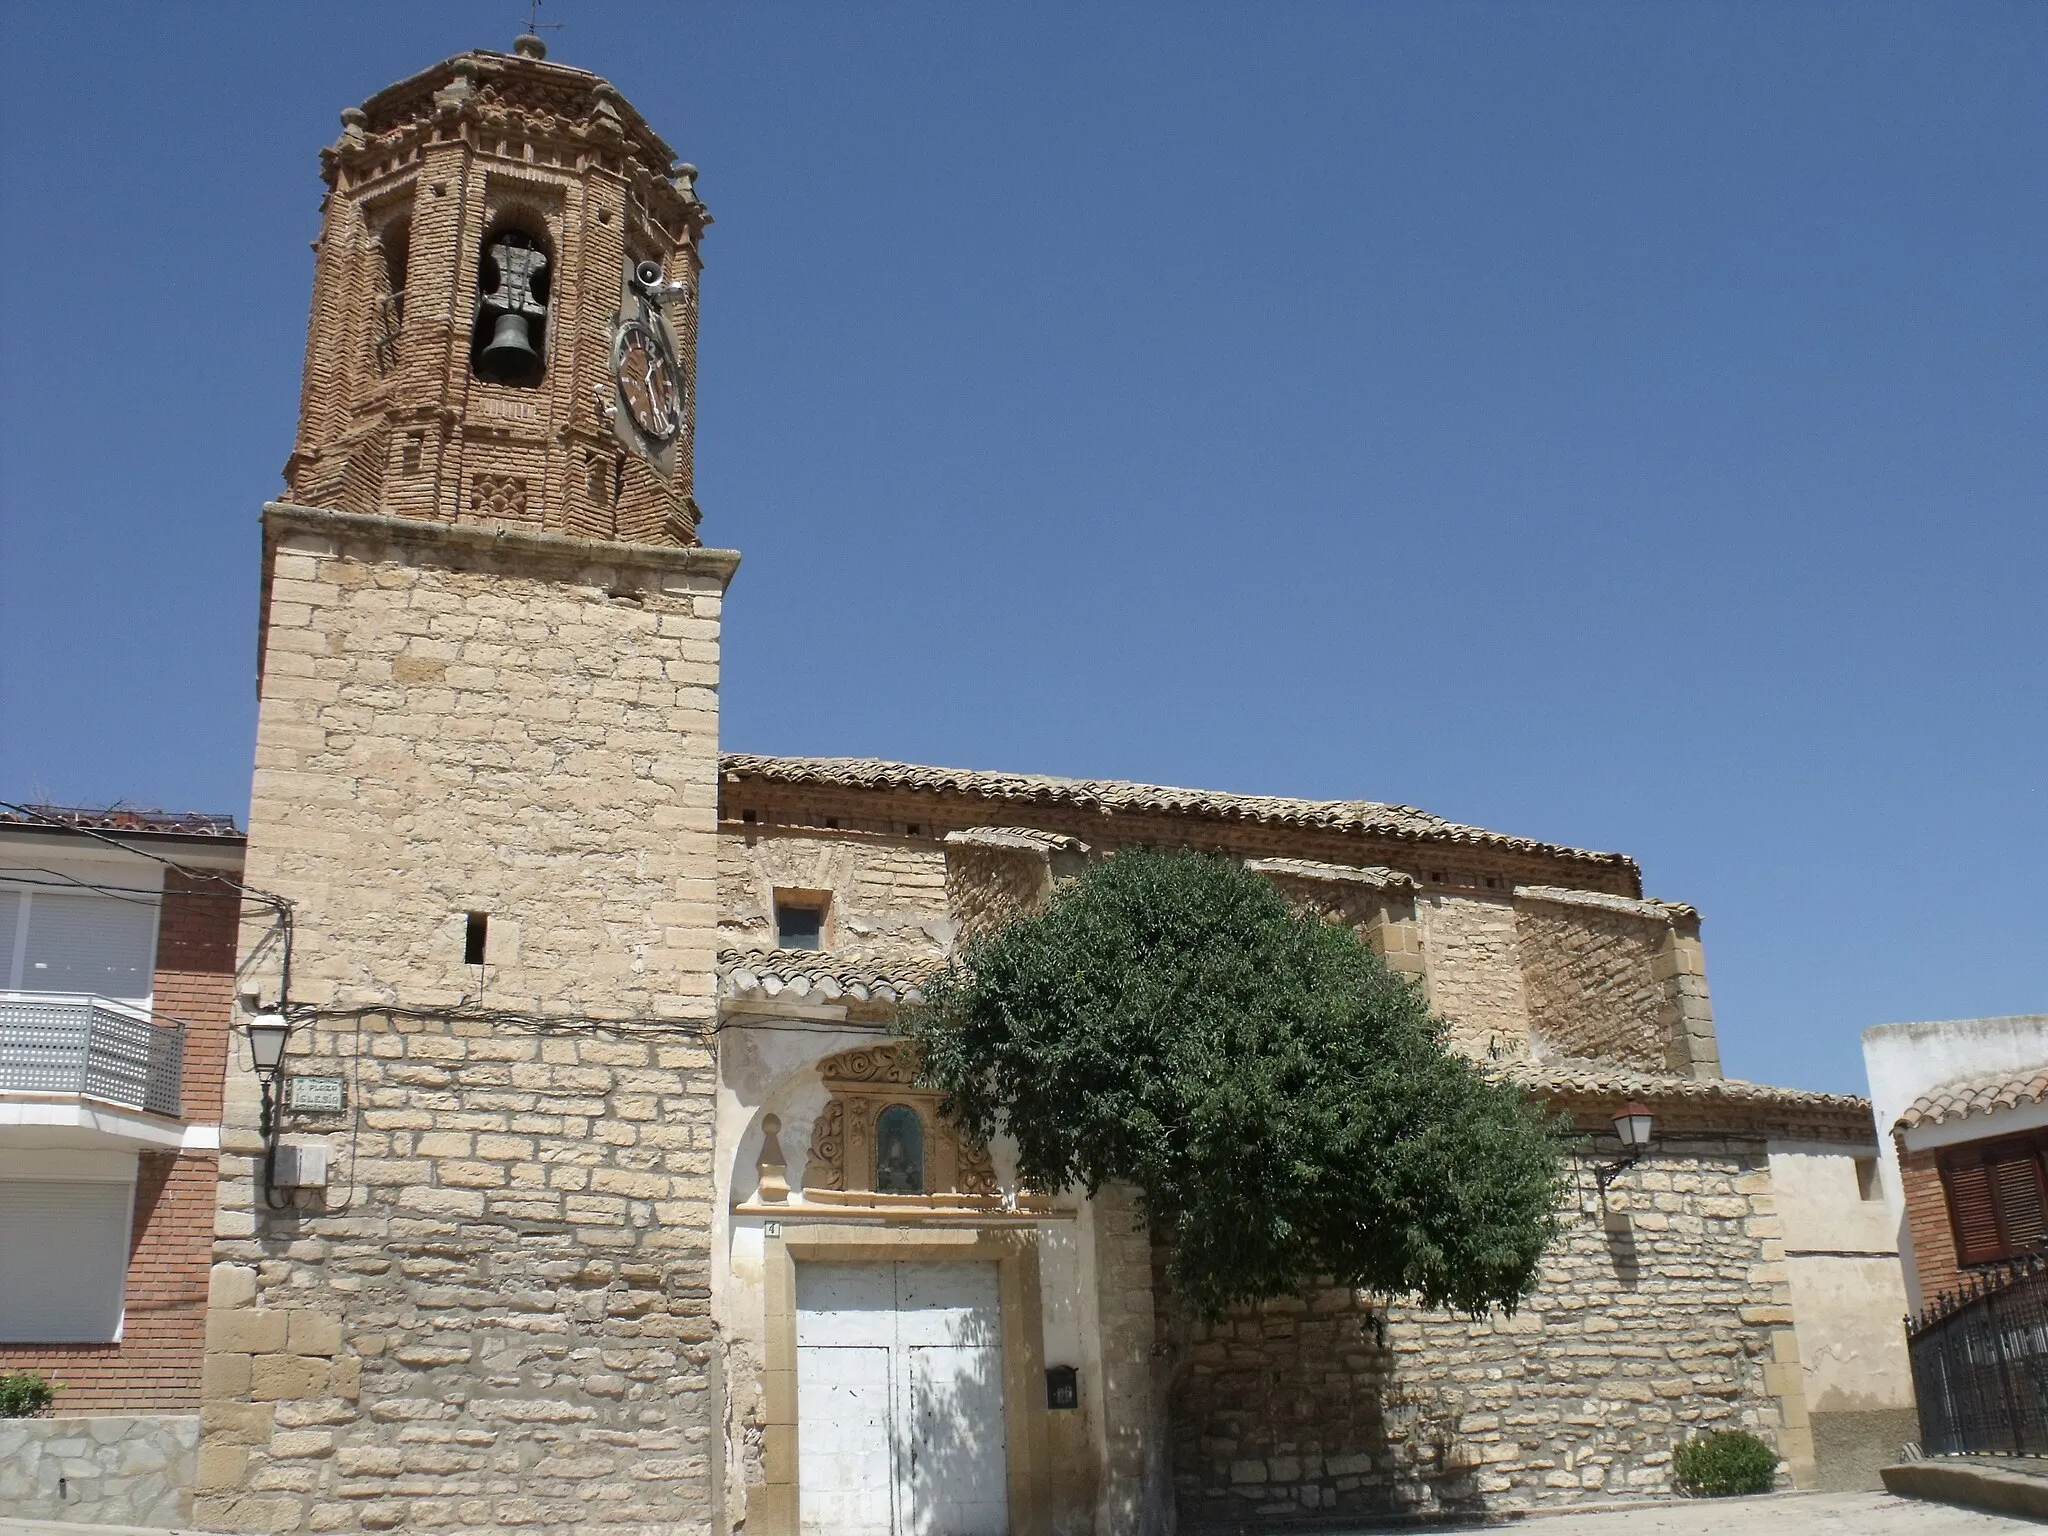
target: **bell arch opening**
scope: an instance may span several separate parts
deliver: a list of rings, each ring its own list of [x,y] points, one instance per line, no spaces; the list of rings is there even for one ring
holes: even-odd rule
[[[552,280],[552,261],[546,242],[522,223],[506,223],[487,235],[479,254],[477,298],[472,337],[472,369],[476,377],[486,382],[525,388],[536,387],[545,380]]]

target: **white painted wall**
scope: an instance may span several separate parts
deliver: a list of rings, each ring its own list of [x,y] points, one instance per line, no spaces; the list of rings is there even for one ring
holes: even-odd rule
[[[1863,1053],[1878,1138],[1882,1185],[1896,1244],[1900,1246],[1909,1294],[1919,1293],[1909,1245],[1904,1240],[1904,1197],[1892,1131],[1900,1116],[1921,1096],[1941,1084],[2036,1069],[2048,1064],[2048,1013],[1978,1019],[1882,1025],[1863,1031]]]
[[[1797,1330],[1807,1406],[1815,1414],[1911,1408],[1914,1400],[1902,1322],[1907,1306],[1904,1276],[1898,1261],[1897,1228],[1883,1199],[1863,1200],[1856,1170],[1858,1158],[1875,1156],[1876,1146],[1774,1141],[1769,1148],[1772,1181],[1784,1230],[1785,1263]]]

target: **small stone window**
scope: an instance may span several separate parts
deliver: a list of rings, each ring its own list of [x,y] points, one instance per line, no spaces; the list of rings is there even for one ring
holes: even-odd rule
[[[1855,1171],[1860,1199],[1865,1202],[1873,1202],[1882,1198],[1878,1160],[1873,1157],[1859,1157],[1854,1160]]]
[[[599,508],[607,507],[611,501],[612,464],[610,460],[592,455],[586,463],[586,497],[590,505]]]
[[[924,1138],[921,1116],[910,1105],[896,1104],[884,1109],[876,1119],[875,1146],[876,1161],[874,1187],[877,1193],[919,1195],[925,1193]]]
[[[775,904],[777,947],[791,950],[819,950],[822,946],[825,918],[828,898],[822,893],[791,893],[777,893]]]

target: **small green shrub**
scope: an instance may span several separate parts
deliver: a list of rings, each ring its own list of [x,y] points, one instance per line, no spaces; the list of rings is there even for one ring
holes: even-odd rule
[[[0,1418],[24,1418],[44,1416],[49,1413],[59,1386],[29,1371],[0,1374]]]
[[[1673,1482],[1681,1493],[1697,1497],[1719,1497],[1762,1493],[1771,1490],[1780,1458],[1766,1442],[1746,1431],[1722,1431],[1699,1436],[1678,1445],[1673,1458]]]

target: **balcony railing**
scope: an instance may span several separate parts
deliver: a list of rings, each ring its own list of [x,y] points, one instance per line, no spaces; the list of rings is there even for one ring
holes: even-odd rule
[[[147,1015],[95,996],[49,995],[32,999],[0,998],[0,1093],[71,1095],[172,1117],[179,1116],[184,1027],[153,1022]]]

